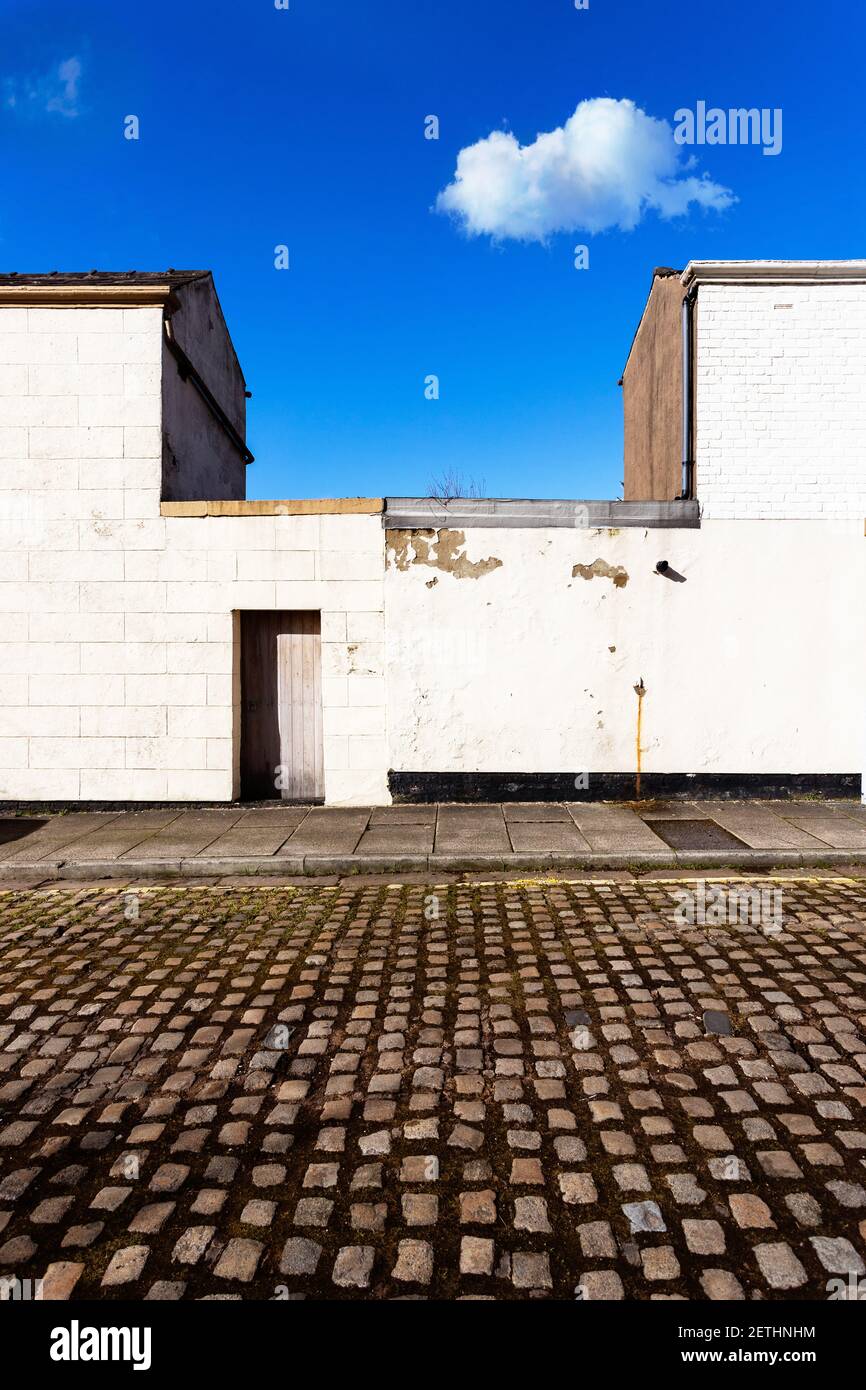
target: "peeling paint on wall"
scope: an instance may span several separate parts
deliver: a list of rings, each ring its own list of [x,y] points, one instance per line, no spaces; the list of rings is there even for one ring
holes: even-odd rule
[[[602,559],[596,559],[591,565],[575,564],[572,570],[572,577],[579,576],[586,580],[590,580],[596,577],[610,578],[616,588],[624,588],[628,582],[629,576],[626,570],[621,566],[612,566],[606,561]]]
[[[407,571],[412,563],[422,563],[421,554],[426,557],[429,551],[429,539],[436,533],[431,529],[417,530],[405,529],[387,529],[386,534],[386,563],[388,568],[395,568],[400,571]]]
[[[465,554],[466,532],[459,530],[425,528],[421,529],[393,529],[386,531],[387,565],[404,572],[412,565],[425,565],[453,575],[458,579],[468,578],[477,579],[502,566],[502,560],[493,556],[477,561],[470,561]]]

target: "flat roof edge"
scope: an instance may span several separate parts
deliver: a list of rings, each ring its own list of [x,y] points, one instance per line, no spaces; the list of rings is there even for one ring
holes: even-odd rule
[[[164,517],[239,517],[329,515],[377,515],[382,514],[384,499],[380,498],[357,498],[273,500],[219,500],[161,501],[160,514]]]
[[[751,283],[774,284],[803,282],[822,283],[866,281],[866,259],[852,260],[789,261],[783,260],[728,261],[690,261],[681,275],[681,282],[684,287],[705,283]]]
[[[432,498],[403,498],[387,497],[382,518],[385,529],[494,528],[542,528],[557,527],[575,529],[639,527],[654,528],[699,528],[700,510],[698,501],[635,501],[515,499],[455,499],[445,502]]]
[[[0,284],[0,306],[25,307],[53,306],[74,308],[91,306],[112,307],[135,305],[164,304],[169,300],[174,287],[168,281],[163,283],[86,285],[76,284],[40,285],[28,284]]]

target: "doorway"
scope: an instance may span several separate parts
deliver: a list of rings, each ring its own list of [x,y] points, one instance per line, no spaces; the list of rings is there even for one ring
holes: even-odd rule
[[[241,795],[244,800],[280,800],[307,803],[324,801],[324,785],[321,680],[321,613],[309,611],[279,611],[275,612],[241,612],[241,736],[240,767]]]

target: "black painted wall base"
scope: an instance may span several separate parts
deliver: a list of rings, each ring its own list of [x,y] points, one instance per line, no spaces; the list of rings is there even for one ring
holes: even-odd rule
[[[631,801],[638,798],[635,773],[552,773],[406,772],[389,771],[389,787],[394,803],[553,801],[579,802],[613,800]],[[640,799],[793,799],[811,796],[860,800],[861,774],[784,774],[642,773],[640,784]]]

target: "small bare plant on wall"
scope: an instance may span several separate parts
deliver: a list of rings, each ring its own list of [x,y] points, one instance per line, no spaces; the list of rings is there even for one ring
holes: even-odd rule
[[[446,469],[428,481],[428,496],[444,503],[459,498],[465,499],[469,498],[478,499],[485,496],[486,488],[485,479],[465,478],[458,470]]]

